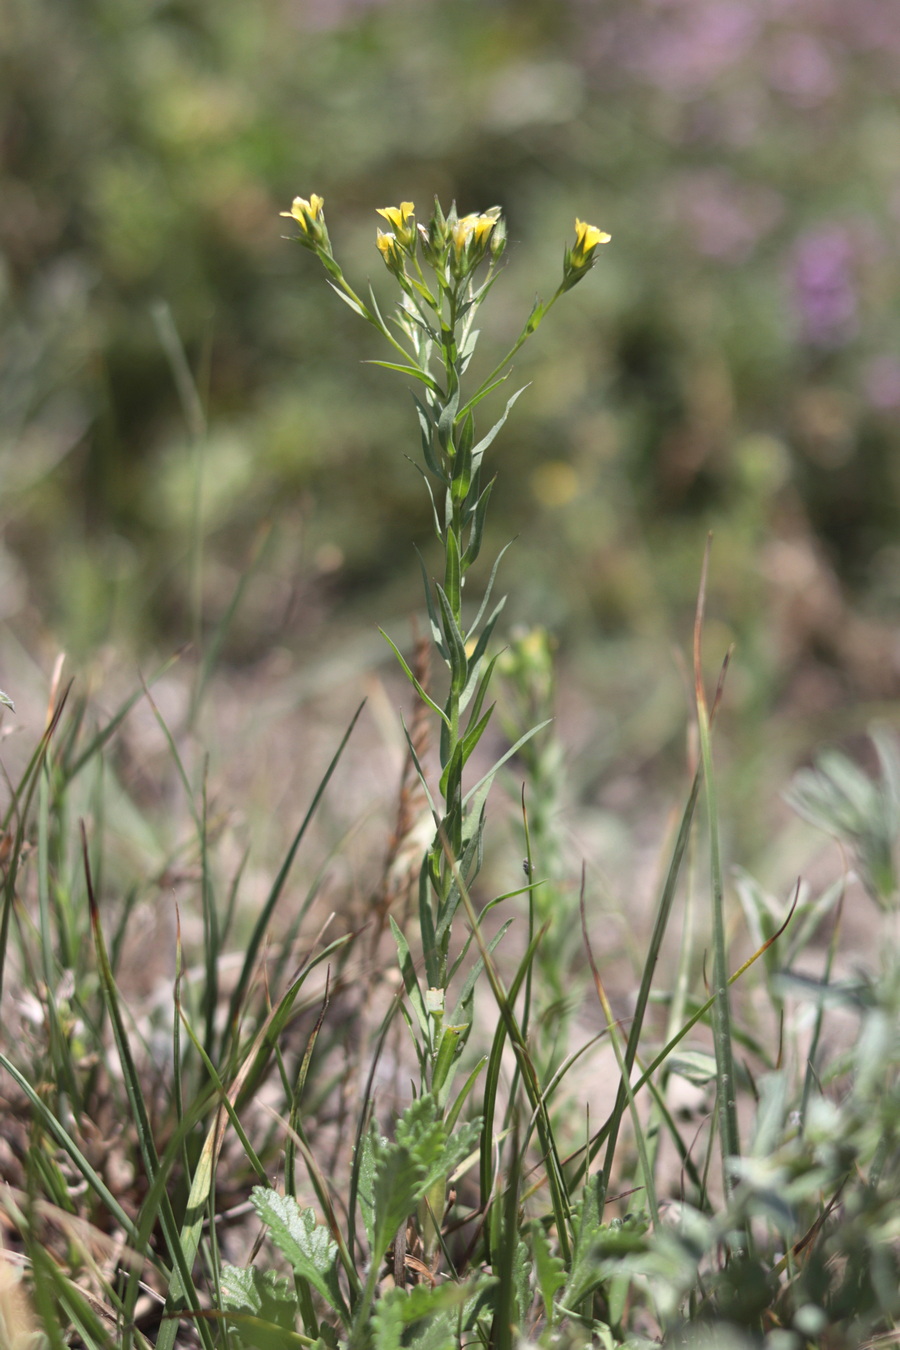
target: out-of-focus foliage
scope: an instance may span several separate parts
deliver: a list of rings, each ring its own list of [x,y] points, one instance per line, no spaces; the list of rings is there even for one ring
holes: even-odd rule
[[[486,346],[514,335],[535,294],[553,290],[576,214],[612,232],[614,241],[564,317],[518,365],[534,386],[497,459],[502,485],[494,504],[522,539],[513,552],[519,606],[567,633],[683,635],[707,526],[717,531],[713,584],[742,641],[744,667],[772,694],[815,654],[821,668],[800,697],[827,705],[836,684],[876,698],[896,691],[900,661],[878,624],[900,599],[900,305],[900,33],[894,0],[412,0],[81,0],[6,0],[1,92],[0,237],[3,249],[2,448],[5,613],[33,603],[82,650],[114,628],[142,637],[188,635],[187,571],[199,519],[208,617],[221,610],[264,520],[277,526],[233,654],[247,653],[316,614],[311,597],[412,577],[408,539],[429,536],[416,475],[403,457],[408,420],[403,391],[360,363],[374,353],[277,216],[295,194],[321,193],[335,246],[382,285],[374,208],[403,200],[456,199],[464,212],[500,203],[510,223],[510,284]],[[151,308],[168,305],[209,416],[206,434],[193,446]]]

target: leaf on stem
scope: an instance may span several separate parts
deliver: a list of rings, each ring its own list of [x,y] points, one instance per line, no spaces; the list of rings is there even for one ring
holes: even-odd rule
[[[530,385],[522,387],[511,396],[507,402],[505,410],[499,419],[474,448],[472,452],[472,462],[473,470],[477,470],[484,452],[490,445],[504,425],[512,408],[520,396]]]
[[[295,1272],[309,1283],[347,1323],[349,1315],[340,1287],[338,1276],[338,1246],[327,1227],[316,1223],[314,1211],[310,1208],[302,1210],[293,1198],[262,1187],[254,1187],[250,1195],[258,1217],[267,1225],[271,1239],[286,1258]]]
[[[433,440],[435,427],[429,412],[419,399],[412,395],[416,406],[424,458],[427,466],[443,483],[447,481],[435,457],[433,449]],[[438,532],[440,536],[440,529],[438,525]]]
[[[440,388],[431,376],[426,372],[415,366],[373,359],[363,362],[363,364],[370,364],[410,375],[424,384],[435,393],[440,394]]]
[[[468,672],[468,660],[465,647],[465,639],[459,627],[448,597],[444,590],[439,584],[435,583],[441,612],[442,626],[447,645],[449,658],[448,663],[451,676],[451,688],[459,695],[465,686]]]
[[[380,628],[378,630],[389,644],[403,671],[409,681],[415,689],[421,699],[449,725],[449,721],[442,709],[429,696],[401,654],[398,647],[384,630]]]

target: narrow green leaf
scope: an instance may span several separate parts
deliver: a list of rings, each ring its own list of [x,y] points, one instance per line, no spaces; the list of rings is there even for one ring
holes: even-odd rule
[[[465,1009],[471,998],[476,983],[484,968],[484,959],[480,955],[468,972],[454,1008],[450,1016],[451,1023],[455,1024],[463,1021],[467,1015]],[[513,923],[512,918],[505,921],[486,945],[489,955],[493,952]],[[465,950],[467,951],[472,939],[471,933],[466,939]],[[490,902],[481,913],[485,913],[496,902]],[[456,971],[459,962],[455,962],[450,976]]]
[[[424,1001],[409,946],[392,915],[388,915],[389,921],[397,949],[400,968],[407,995],[415,1013],[422,1033],[429,1043],[431,1038],[431,1021],[425,1008]]]
[[[702,1086],[716,1078],[716,1062],[714,1056],[702,1051],[684,1050],[670,1056],[666,1061],[667,1072],[676,1074],[695,1085]]]
[[[434,603],[430,584],[424,561],[418,549],[416,549],[423,580],[423,585],[433,640],[438,651],[442,658],[449,663],[448,653]]]
[[[446,532],[444,541],[445,549],[445,572],[444,589],[453,614],[459,614],[461,606],[461,577],[459,543],[453,528],[449,527]]]
[[[495,480],[493,478],[479,495],[472,516],[472,520],[468,543],[463,554],[462,563],[463,569],[467,570],[475,561],[479,555],[481,548],[486,514]]]
[[[473,635],[477,630],[487,609],[492,592],[498,568],[503,557],[513,541],[511,541],[502,548],[493,565],[486,590],[477,614],[469,632],[469,636]],[[501,602],[496,608],[494,612],[498,614],[504,602]]]
[[[482,800],[482,790],[489,788],[497,771],[528,741],[545,727],[549,725],[553,719],[549,718],[538,724],[519,738],[479,781],[468,791],[464,798],[464,805],[471,803],[474,811],[476,802],[480,810]],[[483,796],[487,795],[485,790]]]
[[[355,314],[371,323],[373,317],[363,304],[349,295],[340,287],[332,281],[330,279],[327,283],[332,289]]]
[[[507,371],[504,374],[494,379],[478,391],[460,410],[460,416],[474,410],[493,390],[501,386],[509,377],[511,371]]]
[[[256,962],[259,950],[288,877],[296,854],[365,705],[364,700],[357,709],[329,765],[314,794],[312,801],[294,838],[257,919],[247,944],[241,972],[231,998],[228,1011],[228,1024],[233,1025],[237,1020],[239,1010],[245,998]]]
[[[447,645],[452,688],[459,694],[465,686],[468,670],[468,661],[465,648],[465,641],[447,596],[442,587],[436,583],[435,585],[441,612],[443,630]]]
[[[452,435],[460,398],[460,390],[458,384],[444,404],[437,422],[437,432],[440,443],[444,450],[452,453],[453,440]]]
[[[480,716],[482,707],[493,673],[494,668],[501,653],[497,653],[488,664],[484,672],[478,680],[474,702],[468,718],[466,736],[469,734],[469,730]],[[476,664],[479,658],[473,653],[470,663],[470,668],[473,676],[478,673]],[[469,685],[461,698],[462,709],[464,710],[468,702],[465,696],[468,691]]]
[[[379,627],[379,631],[391,648],[406,677],[415,689],[421,699],[445,722],[449,725],[449,720],[443,710],[429,696],[412,671],[399,649],[387,633]]]
[[[461,744],[462,748],[462,760],[464,766],[481,737],[489,722],[496,705],[492,704],[475,726],[468,730]]]
[[[484,1055],[475,1065],[452,1106],[446,1113],[445,1120],[448,1130],[453,1130],[464,1105],[472,1091],[482,1070],[486,1065],[488,1057]]]
[[[490,445],[504,425],[515,403],[529,385],[525,385],[511,396],[501,417],[472,450],[472,464],[473,470],[477,469],[485,451]]]
[[[411,376],[436,393],[440,392],[439,386],[429,374],[415,366],[370,359],[363,364],[371,364]]]
[[[413,397],[416,406],[421,438],[423,455],[427,466],[435,476],[444,481],[444,476],[442,470],[434,453],[434,445],[435,425],[428,410],[414,394]]]

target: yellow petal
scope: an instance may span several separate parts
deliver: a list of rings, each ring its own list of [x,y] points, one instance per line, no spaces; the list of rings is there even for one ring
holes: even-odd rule
[[[597,227],[589,224],[576,218],[575,226],[576,230],[576,245],[581,251],[586,253],[592,250],[600,244],[611,241],[611,236]]]

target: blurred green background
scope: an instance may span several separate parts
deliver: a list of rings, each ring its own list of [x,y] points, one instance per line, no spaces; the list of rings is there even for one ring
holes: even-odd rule
[[[224,658],[245,665],[278,645],[302,655],[363,623],[368,628],[421,607],[411,541],[428,542],[428,501],[405,455],[418,453],[410,399],[400,378],[362,363],[380,355],[374,335],[342,306],[278,213],[297,195],[322,194],[335,251],[353,282],[391,291],[374,244],[377,207],[412,199],[424,217],[435,194],[466,212],[501,204],[509,222],[508,264],[483,341],[485,362],[516,332],[535,295],[553,292],[576,215],[613,233],[594,272],[559,308],[518,360],[514,380],[533,384],[496,444],[493,544],[519,536],[503,567],[511,620],[546,624],[588,698],[606,700],[613,740],[620,722],[656,744],[682,732],[685,704],[668,648],[687,644],[706,531],[714,530],[708,646],[717,661],[729,640],[739,644],[731,690],[750,744],[762,716],[806,725],[841,708],[884,709],[900,684],[897,608],[900,600],[900,31],[895,0],[257,0],[4,0],[0,83],[0,308],[1,613],[14,634],[50,631],[80,660],[109,640],[143,652],[213,630],[269,528],[263,555],[230,630]],[[194,439],[165,346],[177,331],[206,410],[206,433]]]

